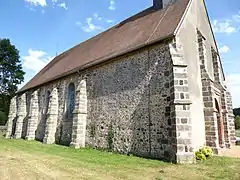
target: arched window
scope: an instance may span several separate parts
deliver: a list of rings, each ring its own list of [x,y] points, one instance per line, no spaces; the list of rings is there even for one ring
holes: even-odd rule
[[[69,84],[68,88],[68,92],[67,107],[67,119],[72,119],[73,117],[73,112],[75,105],[75,87],[73,83]]]

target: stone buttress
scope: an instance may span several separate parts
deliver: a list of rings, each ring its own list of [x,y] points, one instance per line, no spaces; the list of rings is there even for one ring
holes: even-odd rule
[[[187,66],[184,62],[184,54],[182,46],[173,41],[169,46],[171,55],[172,56],[173,70],[172,76],[173,80],[171,84],[171,98],[172,96],[171,114],[173,134],[175,135],[175,140],[172,146],[175,153],[175,163],[191,163],[195,161],[192,144],[192,123],[190,110],[191,108],[191,103],[189,95],[188,82],[188,75]]]
[[[26,95],[25,93],[21,95],[18,100],[18,104],[17,117],[16,123],[15,138],[18,139],[22,137],[22,135],[23,123],[27,115],[26,100]]]
[[[87,116],[87,97],[86,86],[86,82],[85,80],[81,80],[77,87],[76,92],[76,100],[75,107],[73,113],[74,113],[73,118],[72,137],[72,141],[70,145],[71,146],[75,148],[80,148],[85,147],[86,126]]]
[[[17,113],[17,100],[16,96],[11,99],[11,100],[9,112],[7,127],[6,138],[11,138],[13,134],[12,135],[13,131],[14,121],[16,117]]]
[[[232,143],[231,140],[231,135],[233,138],[236,136],[230,134],[235,130],[231,130],[233,126],[233,118],[231,97],[229,98],[229,94],[226,87],[222,85],[221,81],[222,81],[220,73],[220,61],[217,54],[213,48],[211,49],[213,65],[214,80],[211,79],[207,70],[206,65],[207,58],[205,40],[201,33],[197,29],[197,39],[200,65],[202,86],[202,93],[204,105],[205,130],[206,134],[206,145],[212,147],[217,154],[219,153],[219,149],[225,147],[230,148]]]
[[[31,95],[29,115],[27,130],[27,132],[26,139],[29,140],[34,140],[35,138],[35,131],[37,130],[39,110],[38,109],[38,91],[34,91]]]
[[[228,115],[226,115],[229,127],[228,128],[228,136],[230,140],[229,140],[231,145],[235,145],[236,141],[236,133],[235,128],[234,117],[233,110],[232,101],[232,97],[231,95],[227,90],[226,95],[226,108],[228,113],[226,114]]]
[[[55,135],[57,127],[58,115],[58,92],[57,88],[54,88],[50,96],[49,108],[48,109],[46,123],[45,135],[44,136],[43,143],[47,144],[51,144],[55,143]]]

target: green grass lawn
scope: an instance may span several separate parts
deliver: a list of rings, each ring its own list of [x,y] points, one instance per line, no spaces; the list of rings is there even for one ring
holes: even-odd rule
[[[102,152],[90,149],[83,149],[77,150],[63,146],[51,145],[45,145],[36,141],[29,142],[22,140],[8,140],[0,137],[0,180],[29,180],[42,179],[46,180],[51,179],[61,179],[96,180],[100,179],[107,180],[119,179],[140,180],[158,180],[162,179],[167,180],[198,180],[233,179],[240,180],[240,173],[239,169],[240,165],[240,159],[235,158],[215,157],[205,162],[188,165],[177,165],[154,160],[150,160],[131,156],[127,156],[105,152]]]

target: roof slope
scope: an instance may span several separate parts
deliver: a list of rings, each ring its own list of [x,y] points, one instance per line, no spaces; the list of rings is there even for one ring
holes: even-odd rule
[[[118,24],[106,31],[76,46],[60,55],[55,58],[48,64],[35,76],[21,89],[17,92],[22,92],[48,82],[70,74],[78,70],[83,69],[91,65],[105,61],[112,58],[126,53],[157,41],[168,37],[174,34],[174,32],[178,25],[183,15],[188,4],[189,0],[179,0],[166,8],[157,10],[151,7],[137,14]]]

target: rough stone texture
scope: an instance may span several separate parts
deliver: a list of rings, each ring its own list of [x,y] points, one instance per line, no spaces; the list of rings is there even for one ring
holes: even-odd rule
[[[172,154],[170,135],[172,136],[169,123],[170,113],[170,97],[171,69],[171,58],[168,45],[158,45],[149,49],[145,49],[130,55],[126,56],[120,60],[107,64],[96,69],[86,71],[88,108],[86,142],[88,146],[103,148],[109,148],[122,153],[131,153],[140,156],[164,159],[169,159],[169,154]]]
[[[231,148],[232,144],[231,142],[230,131],[230,122],[231,124],[229,117],[229,113],[227,109],[227,93],[228,92],[224,91],[220,94],[222,94],[221,98],[221,102],[223,111],[222,113],[224,122],[224,134],[225,144],[227,148]],[[235,131],[235,127],[234,125],[234,129]]]
[[[236,134],[235,130],[234,117],[232,105],[232,98],[230,93],[228,92],[226,92],[226,103],[228,114],[229,131],[230,141],[232,145],[235,145],[236,139]]]
[[[13,134],[13,130],[14,124],[16,120],[17,110],[17,101],[16,96],[11,99],[11,100],[8,119],[7,125],[6,138],[11,138]]]
[[[214,81],[218,83],[219,83],[221,82],[220,77],[220,68],[219,57],[216,51],[212,48],[211,47],[212,59],[213,65],[214,77]]]
[[[7,131],[7,128],[9,127],[5,126],[0,126],[0,135],[6,135]],[[8,137],[6,136],[6,138],[10,138]]]
[[[31,94],[30,105],[28,120],[27,132],[26,139],[29,140],[34,140],[35,138],[35,134],[37,129],[38,121],[38,116],[39,112],[38,105],[38,92],[36,91]]]
[[[16,127],[15,133],[14,137],[17,139],[22,138],[22,136],[24,121],[26,121],[27,117],[26,99],[26,94],[25,93],[19,97],[18,102],[19,102],[17,114]]]
[[[81,80],[79,83],[79,84],[76,91],[76,101],[74,111],[73,123],[72,132],[72,141],[70,145],[71,146],[75,148],[85,147],[85,138],[86,132],[87,114],[87,99],[86,82],[85,80]]]
[[[213,48],[211,49],[214,75],[214,81],[210,78],[205,66],[206,55],[205,44],[204,46],[205,41],[203,37],[199,31],[197,31],[198,37],[198,42],[199,56],[201,73],[202,83],[202,87],[204,107],[205,122],[206,138],[206,145],[212,147],[217,154],[219,152],[219,148],[230,147],[229,140],[230,132],[229,130],[230,126],[231,116],[230,114],[232,110],[230,106],[228,111],[227,106],[227,93],[226,88],[221,84],[221,80],[219,60],[217,55]],[[231,106],[231,101],[229,105]],[[220,109],[215,109],[218,107]]]
[[[57,126],[58,110],[58,93],[57,88],[54,88],[51,94],[49,105],[48,111],[47,114],[46,127],[45,132],[45,136],[43,140],[44,143],[49,144],[55,143],[55,135]]]
[[[202,88],[204,107],[205,126],[206,136],[206,145],[211,147],[214,148],[215,152],[217,152],[217,148],[219,147],[218,140],[217,124],[215,115],[214,110],[215,112],[214,105],[214,91],[212,86],[212,82],[206,70],[205,64],[206,54],[205,43],[204,39],[199,31],[197,31],[198,35],[198,40],[199,56],[201,73],[202,83]]]
[[[194,155],[193,151],[194,151],[192,144],[192,123],[190,110],[191,108],[191,103],[189,95],[188,84],[188,76],[187,65],[184,64],[184,54],[182,46],[178,42],[173,42],[170,46],[170,50],[172,58],[173,66],[173,83],[171,83],[171,96],[174,100],[172,103],[170,116],[172,120],[172,126],[171,130],[174,135],[173,141],[172,148],[175,152],[177,158],[172,160],[178,163],[191,163],[195,161]]]
[[[46,124],[47,114],[49,106],[50,99],[51,93],[51,91],[50,90],[45,88],[46,87],[43,87],[38,90],[38,111],[39,109],[38,116],[38,120],[36,132],[36,140],[43,141],[45,132]]]

